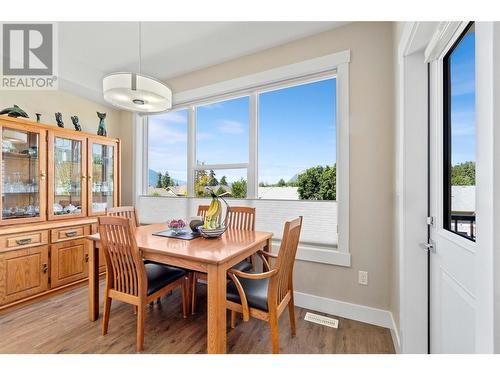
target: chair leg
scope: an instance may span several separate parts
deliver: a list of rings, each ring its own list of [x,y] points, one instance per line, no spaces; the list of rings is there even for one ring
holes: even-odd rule
[[[278,318],[276,313],[271,313],[269,319],[269,323],[271,332],[272,344],[272,353],[275,354],[279,354],[279,323]]]
[[[236,312],[237,311],[231,310],[231,321],[230,319],[231,328],[233,329],[235,328],[236,318]]]
[[[138,308],[137,321],[137,334],[136,351],[139,352],[143,351],[144,347],[144,334],[145,316],[146,310],[145,312],[145,307],[142,303]]]
[[[159,304],[161,303],[161,297],[160,297],[156,300],[157,304]]]
[[[191,295],[191,313],[193,316],[196,312],[196,308],[197,290],[197,281],[196,274],[193,274],[192,278]]]
[[[294,307],[295,309],[294,303],[293,292],[290,300],[288,304],[289,315],[291,332],[291,336],[294,337],[296,336],[296,327],[295,312]]]
[[[190,278],[186,276],[183,280],[182,287],[182,305],[183,317],[187,319],[189,308],[189,298]]]
[[[110,311],[112,300],[112,299],[108,297],[108,293],[107,291],[105,292],[104,303],[103,319],[102,326],[102,335],[106,335],[108,331],[109,320],[110,316]]]

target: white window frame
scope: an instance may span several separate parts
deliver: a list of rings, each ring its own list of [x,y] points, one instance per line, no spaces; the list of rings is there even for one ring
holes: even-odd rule
[[[340,263],[336,261],[326,262],[323,252],[336,253],[349,253],[349,72],[350,50],[339,52],[222,82],[173,94],[173,110],[188,109],[188,169],[187,188],[189,197],[194,197],[194,176],[196,170],[242,169],[247,168],[247,199],[257,199],[258,185],[258,102],[260,93],[332,78],[336,78],[336,93],[337,171],[338,243],[336,252],[325,250],[315,250],[322,252],[318,256],[323,262],[350,266],[350,256],[344,257]],[[196,106],[238,98],[249,95],[249,154],[248,163],[196,165]],[[147,125],[147,116],[138,115],[136,119],[138,125],[135,131],[135,140],[136,169],[142,170],[142,176],[137,176],[134,196],[147,195],[148,182],[147,175],[148,168]],[[314,260],[317,256],[312,256],[310,260]]]

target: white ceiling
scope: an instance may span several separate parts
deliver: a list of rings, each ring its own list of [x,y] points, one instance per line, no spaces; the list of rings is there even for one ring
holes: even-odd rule
[[[183,74],[282,44],[346,24],[348,22],[142,22],[142,73],[164,80]],[[59,48],[58,53],[60,88],[102,103],[102,77],[109,73],[119,71],[139,71],[139,24],[135,22],[60,22],[58,28]]]

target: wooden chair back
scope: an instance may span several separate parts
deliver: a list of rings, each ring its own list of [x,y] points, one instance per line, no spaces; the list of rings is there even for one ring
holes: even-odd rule
[[[301,216],[296,219],[285,223],[282,240],[277,259],[273,268],[278,269],[278,273],[273,277],[271,278],[269,286],[269,300],[272,306],[275,300],[277,306],[283,300],[288,292],[293,289],[292,284],[293,271],[296,254],[299,243],[303,216]]]
[[[113,216],[124,217],[132,220],[132,223],[137,227],[140,225],[139,222],[137,210],[132,206],[120,206],[122,207],[118,207],[108,208],[106,210],[106,215],[109,216]]]
[[[131,219],[123,217],[103,216],[98,218],[99,231],[107,268],[107,276],[111,284],[110,288],[118,292],[138,297],[146,297],[147,278],[142,257],[136,243],[134,234],[135,228]]]
[[[197,216],[198,216],[202,217],[203,221],[205,219],[207,212],[209,208],[209,205],[199,205],[198,208],[197,212]]]
[[[256,208],[245,207],[235,206],[230,208],[228,218],[228,228],[247,230],[253,231],[255,228]]]

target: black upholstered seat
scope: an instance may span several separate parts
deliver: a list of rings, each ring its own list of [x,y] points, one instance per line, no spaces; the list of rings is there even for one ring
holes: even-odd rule
[[[145,266],[148,282],[148,287],[147,294],[148,296],[152,294],[178,279],[186,275],[186,271],[178,268],[160,264],[156,263],[146,263]]]
[[[256,280],[239,277],[238,279],[243,287],[247,300],[249,307],[255,308],[264,311],[268,311],[268,292],[269,278],[261,279]],[[238,293],[237,289],[233,281],[229,281],[227,289],[227,300],[237,303],[241,303],[240,297]]]
[[[230,268],[233,268],[239,271],[244,272],[250,272],[253,268],[253,264],[246,260],[244,260],[240,262],[232,267]]]

